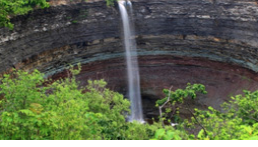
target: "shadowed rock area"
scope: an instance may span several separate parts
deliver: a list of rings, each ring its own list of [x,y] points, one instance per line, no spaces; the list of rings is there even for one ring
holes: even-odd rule
[[[205,108],[210,105],[216,108],[224,101],[228,100],[230,96],[241,93],[242,89],[256,90],[258,83],[257,73],[258,69],[257,58],[258,40],[257,36],[258,28],[257,24],[258,14],[258,6],[256,0],[186,0],[182,1],[176,0],[132,0],[133,5],[136,31],[136,39],[138,48],[144,115],[149,118],[157,115],[157,110],[154,106],[157,98],[163,98],[162,89],[169,88],[172,84],[175,88],[184,88],[188,82],[193,83],[203,83],[206,87],[209,94],[200,96],[196,102],[191,102],[191,107]],[[127,95],[126,71],[124,53],[121,37],[121,24],[120,15],[117,7],[107,7],[104,1],[94,1],[74,3],[75,4],[59,2],[54,3],[59,4],[43,10],[37,10],[24,16],[17,16],[11,20],[15,25],[13,32],[5,28],[0,28],[0,73],[8,72],[12,68],[29,70],[38,69],[54,79],[67,76],[64,68],[70,64],[82,63],[83,69],[78,78],[82,85],[86,85],[88,79],[99,79],[104,78],[108,83],[109,88]],[[188,112],[182,112],[186,117]]]

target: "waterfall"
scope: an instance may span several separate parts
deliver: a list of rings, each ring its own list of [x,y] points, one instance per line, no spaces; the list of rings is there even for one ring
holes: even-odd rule
[[[142,107],[141,97],[140,86],[140,81],[137,57],[136,45],[134,31],[134,26],[132,22],[129,18],[128,12],[126,8],[127,7],[129,7],[129,13],[132,19],[132,3],[129,1],[119,1],[118,3],[122,19],[123,25],[123,31],[124,45],[126,57],[127,72],[128,80],[128,88],[129,96],[131,104],[131,116],[129,117],[129,121],[131,121],[135,120],[140,122],[144,122],[143,118]]]

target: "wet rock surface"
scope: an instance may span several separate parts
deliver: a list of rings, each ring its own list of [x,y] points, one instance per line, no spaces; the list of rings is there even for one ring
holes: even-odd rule
[[[154,101],[159,98],[163,98],[162,89],[172,85],[176,88],[183,88],[188,83],[203,83],[207,88],[209,93],[191,104],[194,107],[206,108],[209,104],[217,108],[221,102],[228,100],[230,95],[240,94],[243,89],[253,90],[257,89],[257,79],[258,63],[257,59],[258,39],[257,35],[258,29],[257,21],[258,17],[258,6],[256,0],[186,0],[182,1],[176,0],[132,0],[134,11],[134,16],[136,31],[136,39],[138,47],[143,102],[146,118],[157,115],[154,107]],[[16,29],[11,31],[5,28],[0,28],[0,73],[8,72],[12,68],[31,70],[35,68],[54,78],[65,76],[64,69],[67,65],[72,64],[82,63],[84,71],[77,77],[82,85],[86,84],[88,79],[94,79],[105,78],[109,83],[109,87],[126,95],[126,75],[124,61],[124,51],[121,38],[121,24],[120,15],[117,7],[107,7],[104,1],[94,1],[75,3],[65,3],[65,0],[60,1],[54,0],[55,5],[47,9],[34,11],[24,16],[18,16],[12,19]]]

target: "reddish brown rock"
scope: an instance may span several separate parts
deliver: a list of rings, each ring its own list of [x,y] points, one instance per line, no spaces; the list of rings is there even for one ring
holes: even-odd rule
[[[141,84],[141,88],[143,103],[145,117],[149,118],[158,115],[158,111],[155,107],[155,101],[160,98],[164,98],[162,91],[164,88],[168,88],[173,84],[173,90],[180,88],[185,88],[188,82],[191,83],[200,83],[206,86],[208,93],[207,95],[198,95],[197,101],[191,101],[191,107],[206,108],[210,106],[217,108],[225,101],[229,100],[230,96],[233,96],[237,94],[241,94],[243,89],[253,91],[258,89],[258,77],[256,73],[236,65],[233,65],[225,63],[211,61],[199,58],[194,58],[174,56],[143,56],[139,57]],[[113,90],[122,93],[126,96],[127,88],[126,70],[123,57],[117,59],[113,59],[85,64],[82,67],[82,72],[77,77],[78,81],[80,81],[81,85],[87,85],[87,80],[105,79],[108,83],[108,87]],[[66,72],[54,75],[53,78],[55,79],[66,76]],[[190,112],[182,112],[184,116],[188,116]]]

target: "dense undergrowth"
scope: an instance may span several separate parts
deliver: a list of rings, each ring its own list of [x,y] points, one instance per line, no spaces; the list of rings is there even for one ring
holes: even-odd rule
[[[258,91],[254,92],[245,91],[245,95],[234,96],[230,102],[223,104],[223,113],[210,107],[208,111],[195,109],[192,115],[192,119],[186,120],[180,119],[180,109],[189,109],[181,106],[182,104],[187,103],[187,99],[197,99],[197,93],[207,93],[204,86],[200,84],[189,85],[184,89],[179,89],[172,91],[167,89],[163,90],[167,97],[158,101],[156,105],[160,108],[165,111],[160,114],[160,121],[150,124],[143,124],[136,122],[127,122],[126,117],[130,112],[130,102],[118,93],[105,88],[106,84],[105,80],[93,81],[88,81],[88,86],[84,88],[80,88],[74,76],[79,73],[80,69],[76,70],[72,69],[69,78],[54,81],[43,79],[44,75],[36,70],[30,74],[23,71],[16,71],[12,74],[6,75],[1,79],[0,92],[1,96],[0,107],[0,139],[16,139],[69,140],[99,140],[138,140],[161,139],[175,140],[202,139],[214,139],[218,140],[223,139],[258,139],[258,122],[257,124],[258,114]],[[175,126],[167,125],[163,125],[163,121],[171,122],[179,124]],[[197,131],[197,133],[190,134],[191,130]]]

